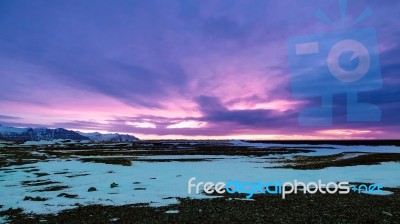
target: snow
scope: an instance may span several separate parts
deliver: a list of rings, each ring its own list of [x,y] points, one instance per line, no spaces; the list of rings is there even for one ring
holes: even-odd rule
[[[5,135],[7,136],[11,134],[12,133],[16,133],[20,134],[25,132],[29,129],[25,128],[19,128],[11,127],[0,125],[0,135],[1,133],[4,137]]]
[[[104,141],[127,142],[135,141],[139,140],[135,137],[130,135],[124,134],[112,133],[114,134],[101,134],[97,132],[93,133],[86,133],[70,131],[65,129],[60,128],[54,129],[50,129],[45,127],[41,127],[32,129],[28,128],[19,128],[0,125],[0,134],[6,139],[19,140],[24,140],[28,138],[32,140],[38,140],[42,139],[49,140],[54,138],[56,133],[61,134],[63,139],[67,141],[67,137],[64,138],[63,133],[67,135],[64,136],[69,136],[72,134],[76,134],[77,137],[70,137],[73,139],[80,139],[83,137],[78,135],[79,134],[87,137],[93,141]],[[26,145],[36,145],[51,144],[54,143],[50,141],[41,143],[32,143],[35,141],[31,141]],[[80,143],[89,143],[92,141],[86,140]]]
[[[56,139],[52,140],[48,140],[32,141],[27,141],[21,144],[23,146],[32,146],[49,145],[53,145],[57,143],[61,143],[61,142],[66,140],[63,139]]]
[[[157,206],[177,203],[177,197],[208,198],[212,196],[188,194],[187,189],[188,180],[192,177],[196,177],[195,183],[209,181],[216,183],[221,181],[228,182],[234,180],[256,182],[260,180],[264,182],[275,181],[290,181],[315,182],[319,180],[323,182],[342,181],[368,183],[374,183],[387,187],[400,187],[400,163],[388,162],[377,165],[340,167],[331,167],[319,170],[298,170],[272,167],[283,164],[276,163],[277,159],[286,159],[298,155],[314,156],[319,155],[330,155],[345,152],[351,152],[341,158],[350,158],[361,154],[358,152],[400,153],[400,148],[395,146],[358,146],[318,145],[319,148],[311,148],[315,152],[307,153],[298,153],[257,157],[214,155],[165,155],[143,156],[124,156],[121,150],[121,155],[111,156],[81,156],[70,160],[56,159],[26,165],[7,167],[9,172],[0,169],[0,194],[2,210],[21,207],[25,212],[44,213],[52,213],[75,207],[77,203],[84,205],[94,204],[113,205],[119,205],[141,203],[148,203],[152,206]],[[130,159],[134,161],[132,166],[124,166],[99,163],[81,162],[80,158],[114,158],[114,157]],[[252,143],[231,140],[230,144],[245,146],[262,147],[287,147],[294,148],[311,146],[307,145]],[[24,186],[21,181],[46,181],[59,182],[43,186]],[[25,145],[42,145],[53,144],[63,140],[43,141],[24,142]],[[51,186],[68,186],[69,188],[57,191],[38,191]],[[48,201],[24,201],[25,196],[48,198]],[[62,193],[78,195],[77,198],[57,197]],[[50,175],[38,177],[33,173],[46,173]],[[199,161],[191,161],[179,162],[183,159],[196,159]],[[98,191],[88,192],[89,187],[95,187]],[[383,191],[379,193],[383,195],[391,194],[391,191]],[[114,188],[109,187],[114,181],[119,186]],[[38,169],[38,171],[27,172],[32,169]],[[152,162],[157,158],[161,162]],[[135,161],[136,157],[143,161]],[[174,209],[166,212],[174,213]],[[165,162],[160,160],[170,160]]]
[[[78,140],[60,139],[55,139],[51,140],[47,140],[31,141],[26,141],[23,143],[19,145],[22,146],[38,146],[55,145],[57,144],[61,146],[76,144],[86,144],[92,142],[89,140]]]
[[[167,210],[169,211],[165,211],[165,213],[170,214],[177,214],[180,212],[177,210]]]
[[[87,137],[91,140],[97,142],[106,141],[110,141],[114,139],[118,139],[121,137],[123,140],[128,141],[137,140],[136,137],[129,135],[124,135],[116,133],[104,134],[102,134],[98,132],[91,133],[77,132],[78,133],[83,136]]]
[[[287,144],[265,143],[258,143],[248,142],[237,140],[233,140],[228,143],[238,146],[244,146],[260,148],[279,148],[300,149],[313,150],[316,152],[304,153],[295,154],[297,155],[315,156],[332,155],[341,153],[346,152],[356,153],[357,152],[380,153],[400,153],[400,147],[396,146],[366,146],[362,145],[350,146],[343,145],[321,144],[316,145],[304,144]]]
[[[199,155],[191,156],[150,156],[145,158],[154,159],[194,158],[198,159],[217,158],[213,160],[190,162],[181,162],[177,161],[161,162],[134,161],[133,166],[124,166],[99,163],[81,162],[77,159],[67,160],[57,159],[19,166],[6,167],[15,172],[8,172],[0,171],[0,194],[2,209],[21,207],[25,212],[44,213],[51,213],[76,207],[76,203],[87,205],[92,204],[119,205],[141,203],[148,203],[152,206],[157,206],[177,203],[176,197],[187,197],[198,198],[211,197],[201,194],[189,194],[187,189],[188,181],[191,177],[196,177],[195,183],[203,181],[211,181],[215,183],[221,181],[227,182],[235,180],[255,182],[259,180],[264,182],[275,181],[299,181],[308,182],[321,180],[322,182],[343,181],[381,184],[385,187],[400,187],[400,163],[390,162],[367,166],[331,167],[319,170],[299,170],[279,168],[266,168],[269,164],[268,160],[262,157],[222,156],[203,156]],[[43,186],[24,186],[20,181],[39,181],[37,180],[59,182],[54,184]],[[51,186],[68,186],[69,188],[58,191],[48,191],[40,192],[36,191]],[[23,201],[25,196],[48,198],[48,201]],[[79,195],[77,198],[56,197],[62,193]],[[48,176],[37,177],[30,169],[38,169],[37,173],[48,173]],[[112,182],[118,183],[119,187],[109,188]],[[88,192],[89,187],[95,187],[98,191]],[[74,178],[70,175],[79,175]]]
[[[6,221],[6,217],[4,216],[0,216],[0,223],[9,223]]]

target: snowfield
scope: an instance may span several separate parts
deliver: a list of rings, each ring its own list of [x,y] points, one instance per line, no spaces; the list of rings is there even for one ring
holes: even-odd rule
[[[400,163],[394,162],[386,162],[378,165],[338,167],[333,167],[317,170],[300,170],[280,168],[273,168],[274,164],[268,162],[271,158],[267,156],[256,157],[242,156],[207,155],[157,155],[140,157],[141,161],[135,161],[131,156],[125,156],[133,161],[131,166],[112,165],[102,163],[82,162],[77,159],[84,157],[69,159],[54,158],[43,162],[15,166],[3,167],[0,172],[0,194],[2,210],[6,210],[10,208],[22,208],[25,212],[42,213],[53,213],[82,205],[98,204],[109,205],[119,205],[141,203],[148,203],[155,206],[177,203],[176,197],[191,197],[200,198],[211,197],[201,194],[188,194],[188,180],[192,177],[197,177],[195,182],[206,181],[217,182],[221,181],[228,182],[234,180],[255,182],[259,180],[264,181],[290,181],[297,180],[305,182],[322,180],[323,182],[340,181],[372,183],[376,183],[386,187],[400,187]],[[400,148],[392,146],[372,147],[331,146],[336,148],[335,153],[354,151],[391,152],[400,153]],[[323,155],[332,154],[332,149],[313,149],[315,152],[307,155]],[[173,159],[201,159],[197,161],[177,161]],[[96,187],[96,191],[87,192],[90,187]],[[154,159],[163,159],[172,161],[164,161],[154,162]],[[241,142],[232,142],[232,144],[253,144]],[[47,199],[44,201],[29,200],[33,198],[40,199]],[[111,188],[111,183],[117,183],[117,187]]]
[[[351,152],[353,153],[358,152],[381,153],[400,153],[400,148],[396,146],[386,146],[388,145],[380,146],[356,145],[346,146],[348,145],[317,144],[319,145],[301,144],[282,144],[260,143],[256,143],[248,142],[237,140],[231,140],[230,143],[237,146],[247,146],[263,148],[267,147],[271,147],[284,148],[282,147],[291,148],[309,148],[316,151],[316,152],[300,154],[302,155],[311,156],[328,155],[332,155],[341,153],[346,152]],[[299,153],[295,155],[300,155]]]

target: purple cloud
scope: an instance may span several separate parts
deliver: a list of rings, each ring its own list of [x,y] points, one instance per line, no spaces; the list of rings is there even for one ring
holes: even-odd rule
[[[46,1],[16,2],[0,2],[0,75],[0,119],[3,124],[60,127],[78,129],[120,132],[157,136],[170,135],[189,136],[228,136],[273,134],[290,135],[303,134],[326,137],[319,132],[325,128],[302,127],[297,124],[297,115],[303,108],[321,103],[319,98],[297,100],[292,96],[286,42],[287,37],[335,31],[331,26],[317,19],[314,13],[320,9],[338,26],[341,22],[338,0],[290,1],[256,1],[118,1],[112,4],[107,1],[88,2],[76,1],[61,1],[50,3]],[[347,24],[354,20],[368,6],[373,10],[373,15],[348,29],[373,27],[377,30],[383,85],[383,89],[360,93],[360,100],[378,105],[382,111],[382,121],[375,123],[355,123],[346,121],[346,99],[344,95],[334,96],[334,124],[330,129],[368,130],[367,137],[390,137],[400,133],[400,120],[398,116],[400,98],[399,57],[400,29],[397,22],[400,18],[398,1],[359,1],[349,1]]]

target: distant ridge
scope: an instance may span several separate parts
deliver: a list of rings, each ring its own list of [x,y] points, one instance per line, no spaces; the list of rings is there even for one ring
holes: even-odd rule
[[[68,140],[74,140],[79,141],[84,140],[96,142],[101,142],[105,141],[114,142],[130,142],[140,140],[136,137],[131,135],[124,135],[116,133],[112,134],[101,134],[96,132],[94,133],[86,133],[78,132],[61,128],[52,129],[44,127],[38,128],[18,128],[14,127],[4,126],[0,124],[0,140],[7,141],[39,141],[43,140],[50,141],[57,139]]]
[[[91,133],[76,132],[79,134],[90,139],[91,141],[98,142],[110,141],[113,142],[130,142],[140,140],[136,137],[131,135],[125,134],[120,134],[116,133],[112,134],[102,134],[97,132]]]

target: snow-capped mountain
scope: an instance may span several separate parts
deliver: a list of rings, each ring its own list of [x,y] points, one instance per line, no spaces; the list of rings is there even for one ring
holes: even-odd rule
[[[135,136],[127,135],[122,135],[117,133],[113,134],[87,133],[77,132],[60,128],[54,129],[44,128],[19,128],[0,125],[0,140],[9,141],[40,141],[42,140],[51,141],[55,139],[82,140],[89,140],[97,142],[105,141],[118,142],[129,142],[139,140]]]
[[[0,125],[0,139],[7,141],[34,141],[47,140],[47,141],[55,139],[59,139],[82,140],[88,140],[90,139],[73,131],[68,130],[61,128],[54,129],[42,128],[19,128],[11,127]]]
[[[130,142],[140,140],[134,136],[125,134],[126,135],[116,133],[112,134],[102,134],[97,132],[91,133],[76,132],[83,136],[87,137],[91,140],[97,142],[109,141],[114,142]]]

